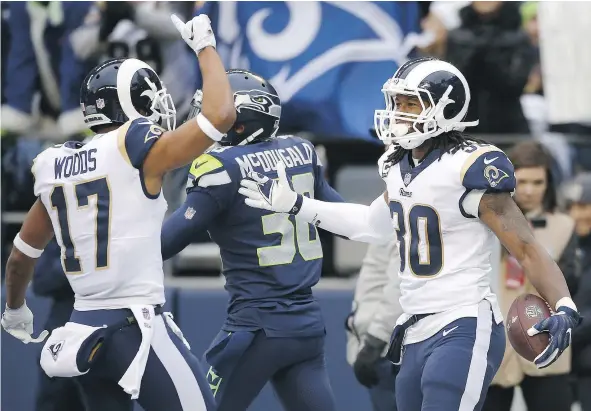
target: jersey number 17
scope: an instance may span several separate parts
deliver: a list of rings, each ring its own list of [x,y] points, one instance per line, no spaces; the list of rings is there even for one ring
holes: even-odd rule
[[[97,179],[76,184],[74,188],[78,209],[88,207],[90,197],[96,196],[96,217],[95,226],[96,256],[95,269],[103,269],[108,267],[109,261],[108,257],[109,245],[110,213],[110,190],[107,178],[103,177]],[[56,185],[50,195],[51,207],[57,211],[62,241],[62,246],[65,250],[62,255],[63,266],[66,274],[77,274],[82,272],[80,260],[76,254],[75,247],[71,236],[68,215],[68,205],[63,185]]]

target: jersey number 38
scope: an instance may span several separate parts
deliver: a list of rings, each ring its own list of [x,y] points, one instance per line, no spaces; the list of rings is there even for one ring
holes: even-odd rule
[[[309,261],[322,258],[323,254],[320,240],[316,228],[312,225],[305,221],[299,220],[295,216],[283,213],[273,213],[262,217],[262,226],[264,235],[269,235],[277,233],[281,235],[281,243],[277,245],[257,248],[257,253],[260,266],[273,266],[293,263],[297,251],[305,261]],[[295,175],[291,179],[292,186],[294,191],[302,195],[313,197],[314,191],[314,176],[311,172]],[[316,238],[311,239],[312,235]]]

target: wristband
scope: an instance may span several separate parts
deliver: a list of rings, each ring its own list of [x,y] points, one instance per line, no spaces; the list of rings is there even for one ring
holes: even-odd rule
[[[15,237],[13,241],[13,245],[21,252],[27,256],[35,259],[40,257],[43,251],[35,248],[27,244],[20,236],[20,231]]]
[[[289,212],[289,213],[293,215],[297,215],[299,212],[303,203],[303,196],[299,194],[297,194],[296,200],[293,206]]]
[[[563,306],[570,308],[575,311],[578,312],[577,308],[573,300],[569,297],[562,297],[556,304],[555,309],[556,313],[560,307]]]
[[[200,112],[196,117],[196,121],[203,132],[211,139],[218,142],[226,135],[216,129],[206,117]]]

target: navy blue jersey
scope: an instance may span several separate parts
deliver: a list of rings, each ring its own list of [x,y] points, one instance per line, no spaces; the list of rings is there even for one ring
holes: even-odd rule
[[[219,245],[223,266],[222,271],[226,279],[226,289],[230,294],[226,330],[264,329],[270,336],[317,335],[325,332],[319,308],[310,289],[319,281],[322,265],[322,248],[316,227],[291,215],[252,208],[244,204],[244,197],[238,193],[240,181],[250,171],[256,171],[271,178],[277,178],[275,164],[280,159],[285,163],[288,177],[295,191],[306,196],[334,202],[344,200],[326,183],[322,167],[311,143],[298,137],[280,137],[268,141],[244,146],[214,148],[194,161],[190,169],[186,202],[164,225],[162,238],[163,258],[169,258],[185,247],[200,230],[207,229],[212,240]]]

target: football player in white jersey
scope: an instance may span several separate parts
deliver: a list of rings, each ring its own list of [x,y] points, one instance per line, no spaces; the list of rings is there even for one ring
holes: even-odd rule
[[[354,240],[381,243],[397,235],[401,258],[401,305],[404,313],[398,320],[392,338],[388,358],[401,365],[396,382],[398,411],[436,411],[480,410],[489,385],[502,360],[505,344],[501,313],[490,287],[491,255],[495,235],[520,262],[533,285],[552,307],[555,314],[528,330],[529,335],[547,331],[551,338],[548,347],[534,362],[540,367],[547,367],[569,346],[571,331],[581,320],[560,269],[546,251],[534,238],[527,221],[512,198],[515,182],[513,166],[504,153],[494,146],[468,137],[462,133],[465,127],[478,124],[464,122],[470,100],[470,91],[466,79],[452,64],[425,57],[407,62],[383,86],[386,108],[375,112],[375,126],[378,137],[393,145],[379,161],[379,171],[386,185],[385,193],[368,206],[343,203],[327,203],[301,196],[291,190],[279,166],[279,181],[264,180],[255,174],[242,181],[241,192],[250,206],[298,215],[319,227]]]
[[[165,301],[160,241],[161,228],[167,204],[160,192],[163,173],[188,164],[216,141],[233,125],[236,115],[230,86],[223,66],[215,48],[215,40],[208,17],[201,14],[185,24],[173,15],[173,22],[183,38],[197,54],[203,78],[203,106],[199,117],[175,129],[175,110],[170,96],[156,73],[144,62],[134,59],[118,59],[103,63],[90,72],[81,87],[81,104],[86,123],[97,135],[87,143],[70,142],[47,149],[37,157],[32,170],[35,176],[34,191],[38,198],[25,219],[6,266],[6,305],[1,324],[6,331],[25,342],[38,342],[45,337],[33,338],[33,315],[25,303],[25,294],[36,260],[54,233],[62,251],[62,265],[75,294],[75,306],[69,323],[53,331],[42,350],[41,365],[50,377],[75,377],[83,391],[87,411],[129,411],[133,408],[132,400],[136,398],[146,411],[163,411],[214,410],[214,401],[197,359],[189,351],[188,344],[168,313],[161,312]]]

